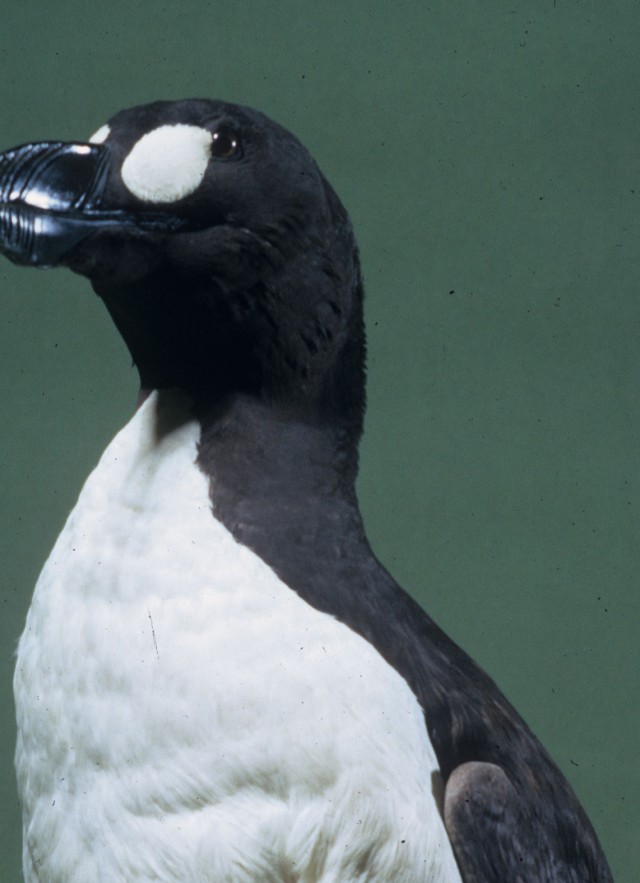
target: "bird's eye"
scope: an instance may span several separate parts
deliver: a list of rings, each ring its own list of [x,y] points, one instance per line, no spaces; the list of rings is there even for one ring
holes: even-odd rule
[[[240,155],[240,140],[238,135],[230,129],[222,128],[214,132],[212,138],[211,154],[214,158],[221,159],[232,158]]]

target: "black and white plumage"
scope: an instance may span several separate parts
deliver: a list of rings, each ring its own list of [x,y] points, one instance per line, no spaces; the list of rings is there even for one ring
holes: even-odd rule
[[[488,676],[442,632],[379,564],[366,540],[354,488],[364,405],[363,292],[355,241],[346,211],[310,156],[292,135],[256,111],[216,101],[158,102],[119,113],[86,144],[27,145],[0,155],[0,249],[18,263],[67,266],[89,278],[127,344],[141,377],[140,407],[105,452],[86,485],[41,574],[19,648],[15,682],[19,734],[16,761],[24,818],[24,873],[27,881],[85,881],[385,881],[606,883],[612,877],[591,826],[562,774]]]

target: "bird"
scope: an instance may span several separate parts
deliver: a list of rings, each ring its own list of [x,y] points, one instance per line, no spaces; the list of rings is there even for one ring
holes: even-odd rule
[[[23,818],[23,870],[26,883],[181,881],[250,883],[607,883],[613,878],[592,826],[562,772],[488,674],[451,640],[377,560],[367,538],[355,490],[365,403],[364,287],[355,236],[348,212],[308,151],[292,133],[257,110],[218,100],[156,101],[118,112],[87,141],[30,143],[0,153],[0,251],[17,265],[66,268],[87,278],[123,338],[140,377],[140,391],[133,416],[102,453],[41,572],[18,647],[14,683],[18,730],[15,764]]]

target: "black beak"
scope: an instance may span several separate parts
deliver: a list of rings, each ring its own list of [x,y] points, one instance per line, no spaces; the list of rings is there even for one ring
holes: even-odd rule
[[[101,200],[109,169],[109,152],[104,145],[45,142],[18,147],[0,155],[0,251],[15,263],[48,268],[60,263],[73,247],[99,229],[109,226],[135,226],[142,229],[172,231],[184,225],[173,216],[130,212],[105,208]]]

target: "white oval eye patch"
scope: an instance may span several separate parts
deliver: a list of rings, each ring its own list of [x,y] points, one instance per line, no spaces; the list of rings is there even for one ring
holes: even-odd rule
[[[195,191],[203,179],[210,157],[212,134],[201,127],[183,124],[162,126],[142,136],[136,143],[123,163],[121,171],[122,180],[130,192],[140,199],[154,203],[178,201]]]
[[[108,124],[103,124],[89,139],[89,143],[96,144],[102,144],[108,137],[111,131]]]

